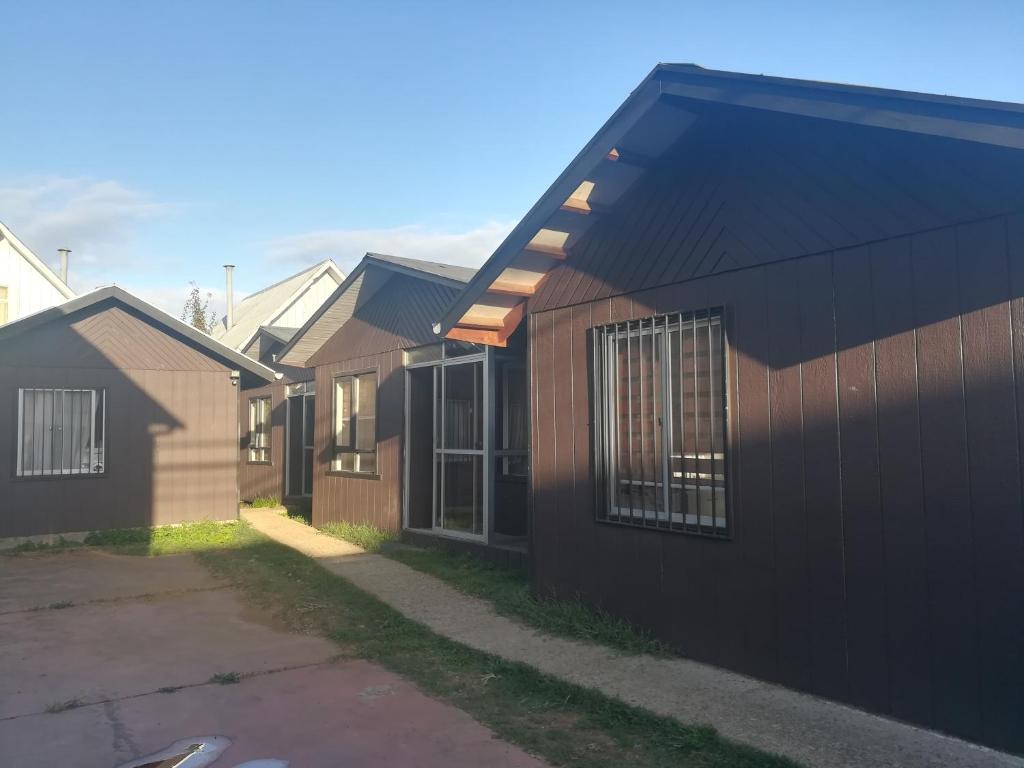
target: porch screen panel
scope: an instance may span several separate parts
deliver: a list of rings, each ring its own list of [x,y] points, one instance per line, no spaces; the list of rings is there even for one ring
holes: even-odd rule
[[[725,431],[727,419],[725,354],[720,309],[658,316],[608,325],[594,330],[595,458],[600,501],[597,513],[601,521],[717,536],[729,534],[726,490]]]

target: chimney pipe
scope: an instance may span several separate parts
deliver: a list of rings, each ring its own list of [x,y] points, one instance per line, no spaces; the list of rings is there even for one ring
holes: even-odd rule
[[[224,267],[226,275],[226,303],[227,307],[226,314],[226,325],[227,329],[232,329],[234,322],[233,287],[233,275],[234,265],[227,263]]]
[[[70,249],[66,248],[59,248],[58,251],[60,258],[60,278],[66,285],[68,282],[68,270]]]

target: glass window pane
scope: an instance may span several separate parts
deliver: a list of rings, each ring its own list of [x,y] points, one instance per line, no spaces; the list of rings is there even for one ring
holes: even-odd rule
[[[444,449],[483,449],[482,394],[482,363],[477,363],[454,365],[445,367],[442,372],[445,378],[444,400]]]
[[[376,447],[376,401],[377,377],[375,373],[359,375],[358,380],[358,407],[357,411],[356,448],[361,451],[374,451]]]
[[[442,344],[439,343],[411,349],[406,351],[405,356],[407,365],[425,362],[436,361],[442,359]]]
[[[351,424],[352,408],[352,377],[343,377],[335,380],[334,401],[335,433],[335,445],[340,448],[352,448]]]
[[[477,455],[443,455],[444,477],[444,501],[443,515],[445,529],[459,532],[481,534],[482,530],[483,479],[482,474],[482,457]]]

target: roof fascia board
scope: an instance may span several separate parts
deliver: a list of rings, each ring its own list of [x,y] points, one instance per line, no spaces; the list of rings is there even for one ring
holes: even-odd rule
[[[605,123],[528,212],[466,286],[448,309],[439,324],[438,333],[443,336],[457,324],[459,320],[476,300],[526,246],[547,220],[559,210],[564,202],[579,186],[586,177],[640,120],[661,96],[661,83],[656,79],[659,68],[655,68]]]
[[[218,356],[269,382],[274,382],[279,375],[270,368],[236,351],[178,319],[149,304],[123,289],[116,286],[107,286],[46,309],[0,327],[0,341],[87,309],[104,301],[111,300],[134,309],[145,317],[194,342],[211,354]]]
[[[73,299],[77,294],[44,262],[0,221],[0,236],[9,241],[16,251],[27,261],[49,282],[67,299]]]

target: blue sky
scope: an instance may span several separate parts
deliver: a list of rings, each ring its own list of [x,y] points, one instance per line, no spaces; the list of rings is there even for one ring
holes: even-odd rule
[[[72,248],[72,282],[79,290],[114,281],[173,311],[179,310],[191,279],[220,296],[223,262],[234,262],[239,291],[250,292],[328,256],[347,270],[366,249],[478,265],[657,61],[696,62],[706,67],[1024,102],[1024,4],[1018,0],[811,2],[456,2],[54,2],[6,3],[0,60],[3,112],[0,128],[0,217],[39,255],[52,262],[59,246]]]

